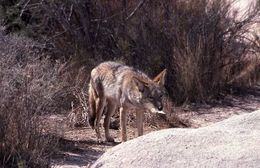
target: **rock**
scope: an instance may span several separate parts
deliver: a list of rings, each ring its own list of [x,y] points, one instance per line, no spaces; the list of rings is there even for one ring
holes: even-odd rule
[[[251,113],[235,116],[223,121],[206,127],[195,129],[183,129],[179,128],[169,129],[153,132],[113,147],[100,157],[91,167],[96,168],[119,168],[123,167],[132,168],[151,168],[196,167],[227,167],[231,168],[244,167],[260,167],[260,110]]]

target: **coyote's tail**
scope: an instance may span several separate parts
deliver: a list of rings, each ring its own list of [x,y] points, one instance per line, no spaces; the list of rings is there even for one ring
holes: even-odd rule
[[[88,120],[89,124],[93,129],[94,127],[97,113],[96,108],[96,99],[98,98],[102,98],[103,96],[103,89],[102,84],[99,79],[96,79],[94,82],[93,79],[90,80],[89,89],[89,110],[90,108],[88,115]]]
[[[89,90],[89,106],[88,119],[89,125],[93,128],[94,128],[94,124],[96,117],[96,108],[95,101],[93,93],[94,89],[93,91],[92,87],[90,83]]]

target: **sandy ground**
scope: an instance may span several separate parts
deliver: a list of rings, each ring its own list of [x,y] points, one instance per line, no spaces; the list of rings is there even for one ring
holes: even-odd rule
[[[45,116],[44,119],[46,121],[48,128],[51,132],[55,132],[62,137],[59,141],[59,146],[57,154],[52,161],[52,167],[61,168],[59,167],[68,168],[88,167],[104,153],[108,149],[119,143],[119,130],[111,130],[111,134],[115,139],[117,143],[102,143],[100,144],[96,142],[95,131],[88,127],[79,127],[71,128],[66,124],[68,120],[66,115],[52,115],[50,116]],[[260,109],[260,87],[240,91],[232,95],[227,96],[223,99],[210,104],[191,104],[180,107],[176,107],[171,114],[176,121],[174,124],[169,124],[169,126],[190,127],[194,128],[206,126],[216,122],[221,121],[232,116],[251,112]],[[165,124],[161,124],[154,126],[153,124],[145,123],[145,134],[149,132],[166,128]],[[131,123],[128,127],[128,139],[131,139],[135,137],[135,129]],[[66,130],[58,133],[57,130]],[[101,135],[105,135],[103,131]],[[163,122],[161,120],[157,122]]]

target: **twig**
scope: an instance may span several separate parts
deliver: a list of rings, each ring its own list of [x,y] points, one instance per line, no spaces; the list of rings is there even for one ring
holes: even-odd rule
[[[112,15],[105,18],[97,19],[93,19],[90,21],[95,22],[107,22],[107,20],[113,19],[113,18],[118,16],[122,14],[124,12],[122,11],[121,11],[117,13]]]
[[[46,42],[48,42],[54,39],[55,38],[60,36],[64,34],[70,30],[67,30],[69,29],[65,30],[61,32],[60,32],[57,34],[53,36],[46,40]],[[82,28],[83,27],[79,27],[74,30],[78,30]]]
[[[73,11],[73,6],[74,8],[73,3],[70,8],[70,13],[69,14],[68,21],[72,20],[71,19],[71,18]]]
[[[141,0],[143,1],[140,1],[136,8],[130,13],[130,15],[125,18],[126,21],[130,19],[136,12],[136,11],[142,7],[145,2],[145,0]]]
[[[23,7],[20,14],[20,18],[22,16],[24,12],[26,7],[27,7],[31,0],[28,0]]]
[[[101,22],[99,21],[103,22],[106,22],[111,19],[120,15],[125,11],[123,10],[117,13],[102,19],[93,19],[90,21],[95,22]],[[130,19],[131,19],[138,9],[142,7],[146,0],[141,0],[143,1],[140,1],[138,5],[136,7],[129,15],[129,16],[126,17],[125,20],[126,21]]]

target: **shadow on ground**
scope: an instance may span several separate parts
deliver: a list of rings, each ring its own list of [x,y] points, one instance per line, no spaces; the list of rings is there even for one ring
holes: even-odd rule
[[[249,113],[258,109],[260,109],[260,86],[252,89],[245,89],[243,90],[235,89],[233,95],[228,95],[212,103],[202,104],[191,104],[180,107],[175,107],[173,113],[171,114],[175,116],[174,119],[178,120],[179,127],[189,127],[196,128],[206,126],[214,123],[228,118],[235,115],[239,115],[245,113]],[[53,167],[60,168],[60,167],[67,168],[89,167],[92,163],[96,161],[100,156],[110,148],[116,145],[117,143],[97,143],[96,138],[95,131],[88,127],[80,127],[76,128],[66,128],[64,134],[63,138],[60,139],[59,144],[59,150],[57,154],[53,159]],[[66,127],[66,116],[58,115],[53,115],[46,118],[50,121],[49,125],[53,125],[52,128],[62,127]],[[146,134],[152,131],[163,129],[159,127],[150,127],[149,124],[145,124],[144,130]],[[129,139],[135,138],[135,128],[131,126],[128,126],[128,133]],[[119,130],[111,130],[111,136],[115,138],[118,143]],[[104,135],[104,132],[101,133]],[[53,126],[56,124],[57,126]]]
[[[62,167],[66,164],[66,167],[86,167],[98,159],[99,156],[103,154],[106,150],[107,149],[112,147],[118,144],[119,143],[98,143],[94,140],[93,139],[85,140],[78,140],[78,141],[61,138],[59,141],[59,150],[57,154],[53,159],[54,160],[53,164],[54,166],[52,167]]]

